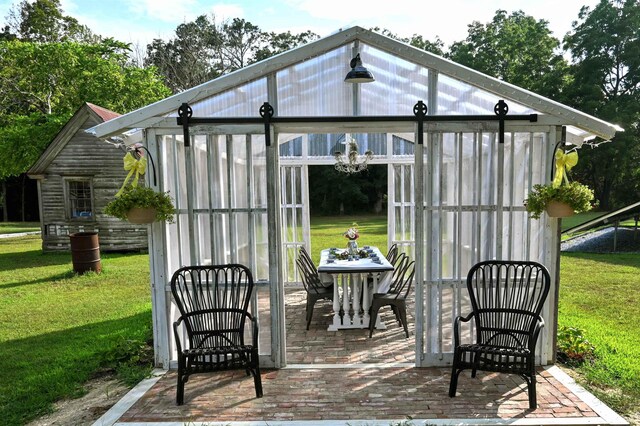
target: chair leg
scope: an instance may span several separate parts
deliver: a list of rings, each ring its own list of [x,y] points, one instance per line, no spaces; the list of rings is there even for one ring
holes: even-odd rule
[[[251,370],[253,375],[254,375],[254,384],[257,398],[262,398],[263,396],[263,392],[259,364],[256,362],[255,368]],[[257,352],[253,355],[258,358],[258,356]]]
[[[177,384],[176,395],[176,404],[179,405],[183,405],[184,401],[184,384],[185,386],[184,378],[182,372],[178,372]]]
[[[458,378],[459,375],[462,370],[456,369],[455,364],[455,362],[453,367],[452,365],[452,370],[450,382],[449,392],[449,396],[451,397],[455,397],[457,388]]]
[[[307,297],[306,317],[307,321],[306,329],[309,330],[311,321],[312,319],[313,312],[315,301]]]
[[[474,378],[476,377],[478,361],[479,353],[476,353],[475,352],[473,360],[474,359],[473,363],[474,367],[472,368],[471,377]]]
[[[373,331],[375,327],[375,325],[377,318],[378,312],[380,308],[380,307],[374,304],[373,304],[370,309],[370,318],[369,329],[370,335],[369,333],[369,338],[372,338]]]
[[[185,382],[184,377],[185,361],[184,357],[179,354],[178,357],[177,385],[176,394],[176,405],[183,405],[184,401],[184,390]]]
[[[409,338],[409,334],[407,322],[406,313],[406,308],[403,306],[399,307],[397,307],[398,312],[399,312],[401,323],[403,326],[406,336],[406,338]]]
[[[531,410],[535,410],[537,407],[536,384],[536,381],[535,372],[532,377],[528,377],[527,383],[528,385],[529,407]]]
[[[395,316],[396,320],[398,323],[398,325],[402,325],[401,318],[399,314],[398,309],[395,305],[392,305],[391,308]]]

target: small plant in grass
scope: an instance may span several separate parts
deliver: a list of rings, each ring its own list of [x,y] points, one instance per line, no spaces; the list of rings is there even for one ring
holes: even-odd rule
[[[595,348],[584,336],[584,332],[578,328],[572,327],[561,326],[558,331],[557,346],[559,360],[570,365],[579,365],[592,358],[593,360]]]
[[[128,385],[134,385],[149,374],[153,367],[154,356],[153,351],[153,344],[150,335],[147,340],[139,339],[123,339],[115,346],[111,348],[106,355],[105,362],[117,371],[121,379]]]
[[[551,184],[543,185],[534,185],[533,190],[524,202],[527,211],[533,219],[539,219],[541,215],[547,208],[550,202],[557,201],[567,204],[572,209],[574,213],[582,213],[591,210],[593,206],[594,194],[592,190],[587,186],[576,182],[566,184],[555,187]]]
[[[175,209],[171,198],[167,193],[161,192],[157,192],[150,188],[137,185],[139,186],[127,186],[122,193],[109,203],[107,205],[104,210],[106,214],[124,220],[128,220],[128,212],[134,208],[154,209],[156,213],[154,217],[156,221],[166,221],[170,223],[174,221]]]

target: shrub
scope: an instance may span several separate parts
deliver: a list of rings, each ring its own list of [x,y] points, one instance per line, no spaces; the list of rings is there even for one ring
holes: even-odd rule
[[[595,347],[584,337],[584,332],[578,328],[562,326],[558,329],[557,342],[557,347],[559,358],[562,361],[566,363],[575,365],[583,363],[585,360],[594,358]]]

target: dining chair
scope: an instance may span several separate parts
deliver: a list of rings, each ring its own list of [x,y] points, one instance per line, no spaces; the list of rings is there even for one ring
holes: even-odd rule
[[[332,277],[328,276],[327,278],[323,279],[323,275],[327,276],[329,274],[320,274],[317,269],[310,255],[304,246],[299,246],[299,255],[306,263],[311,270],[315,272],[319,279],[323,287],[329,287],[333,285],[333,281]]]
[[[306,291],[306,329],[309,330],[315,304],[319,300],[329,300],[333,301],[333,285],[326,287],[323,285],[319,278],[317,270],[312,262],[311,262],[302,255],[297,258],[296,260],[297,267],[304,287]]]
[[[501,261],[493,260],[481,262],[473,266],[467,275],[467,288],[469,293],[472,309],[471,313],[466,317],[458,316],[454,322],[454,354],[449,393],[449,397],[455,397],[459,373],[465,369],[472,369],[471,376],[475,378],[477,370],[517,374],[527,382],[530,409],[535,409],[537,405],[536,394],[535,359],[536,345],[539,334],[544,325],[544,321],[540,314],[550,289],[551,282],[548,270],[542,265],[536,262],[524,261]],[[475,328],[475,342],[463,345],[460,341],[460,327],[462,322],[469,322],[473,317]]]
[[[415,271],[415,261],[410,261],[409,257],[404,255],[399,262],[394,272],[393,279],[391,286],[395,291],[384,293],[374,293],[371,308],[369,329],[370,333],[369,337],[371,338],[374,330],[377,316],[380,309],[385,306],[390,306],[396,317],[396,320],[403,326],[407,339],[409,336],[408,325],[406,315],[406,299],[411,289]]]
[[[253,292],[254,283],[251,271],[245,266],[238,264],[190,266],[180,268],[173,274],[170,285],[172,294],[181,316],[173,324],[178,361],[176,403],[181,406],[184,401],[184,387],[190,375],[198,373],[232,370],[244,370],[254,378],[256,397],[263,397],[263,392],[259,366],[258,345],[258,324],[256,319],[249,311],[249,306]],[[252,342],[245,342],[246,333],[251,333]]]
[[[394,244],[392,244],[388,251],[388,252],[385,257],[393,265],[399,252],[398,246],[395,242]]]
[[[400,285],[402,281],[400,278],[409,263],[410,259],[405,253],[398,253],[393,260],[393,262],[390,262],[394,269],[392,273],[392,277],[390,285],[387,293],[395,293],[397,292],[396,288],[399,283]]]

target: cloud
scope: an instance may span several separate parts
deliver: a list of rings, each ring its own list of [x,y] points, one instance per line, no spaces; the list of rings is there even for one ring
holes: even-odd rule
[[[312,19],[316,28],[320,26],[328,29],[319,33],[325,35],[341,27],[345,28],[355,25],[368,28],[376,26],[387,29],[401,36],[407,37],[417,33],[431,40],[437,35],[447,44],[466,38],[469,24],[475,21],[485,23],[490,22],[499,8],[510,12],[521,10],[537,19],[545,19],[556,37],[561,38],[570,30],[570,22],[577,18],[581,5],[596,5],[599,0],[564,0],[560,2],[552,0],[539,0],[535,2],[528,0],[493,0],[489,2],[482,2],[475,0],[448,0],[445,6],[434,1],[396,0],[392,1],[370,0],[366,8],[361,7],[361,3],[341,0],[282,0],[291,8],[304,15],[306,20]]]
[[[139,15],[144,19],[152,19],[170,23],[179,23],[192,20],[199,13],[193,12],[200,9],[197,4],[197,0],[182,0],[178,1],[172,0],[125,0],[124,2],[133,13]]]
[[[245,12],[241,5],[233,4],[227,4],[221,3],[215,5],[210,9],[211,13],[215,16],[217,21],[222,21],[229,20],[235,18],[245,18]]]

